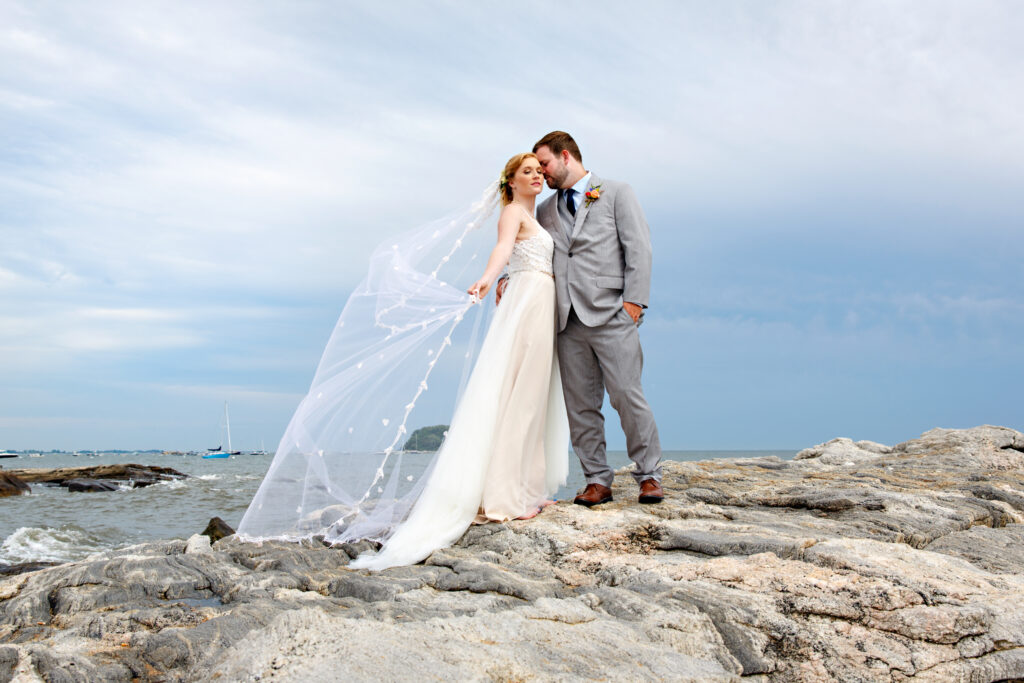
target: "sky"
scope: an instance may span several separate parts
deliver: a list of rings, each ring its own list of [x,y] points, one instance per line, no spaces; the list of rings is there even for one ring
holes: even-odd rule
[[[229,402],[235,448],[273,448],[307,389],[325,343],[375,244],[464,205],[498,174],[506,159],[553,129],[568,130],[578,140],[588,170],[632,184],[650,223],[654,257],[651,302],[641,333],[645,354],[644,386],[666,449],[801,449],[839,436],[897,444],[932,428],[998,424],[1024,430],[1024,276],[1024,125],[1024,6],[1014,0],[638,2],[109,2],[71,3],[0,0],[0,449],[200,449],[218,444],[224,400]],[[625,447],[614,412],[608,410],[608,447]]]

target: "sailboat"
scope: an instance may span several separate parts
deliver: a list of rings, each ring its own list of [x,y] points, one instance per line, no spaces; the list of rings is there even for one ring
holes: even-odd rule
[[[216,448],[210,448],[207,453],[202,456],[203,459],[220,459],[227,458],[232,455],[236,455],[241,453],[232,450],[231,441],[230,425],[229,418],[227,400],[224,403],[224,425],[227,435],[227,451],[224,450],[222,441],[221,445]]]

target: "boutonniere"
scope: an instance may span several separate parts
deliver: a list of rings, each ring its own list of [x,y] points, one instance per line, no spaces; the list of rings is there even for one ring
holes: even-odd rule
[[[596,185],[598,186],[593,186],[588,189],[585,194],[585,206],[588,207],[594,202],[598,200],[600,196],[601,192],[601,185]]]

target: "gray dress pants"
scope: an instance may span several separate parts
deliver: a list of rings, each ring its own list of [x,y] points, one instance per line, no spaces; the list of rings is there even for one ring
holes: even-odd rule
[[[618,413],[626,438],[628,455],[636,465],[633,475],[637,482],[650,478],[661,480],[661,448],[653,414],[643,394],[641,383],[643,357],[637,327],[623,308],[605,325],[589,328],[580,321],[574,310],[570,311],[566,328],[558,334],[557,343],[561,375],[569,419],[572,445],[581,463],[587,482],[611,487],[614,472],[607,464],[604,419],[601,409],[606,388],[612,406]]]

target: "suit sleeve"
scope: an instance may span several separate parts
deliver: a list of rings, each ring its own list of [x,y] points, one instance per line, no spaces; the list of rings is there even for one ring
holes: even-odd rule
[[[623,300],[637,304],[647,308],[649,302],[652,256],[649,227],[633,189],[627,184],[623,183],[618,189],[615,198],[615,218],[619,241],[622,248],[624,260],[624,281]]]

